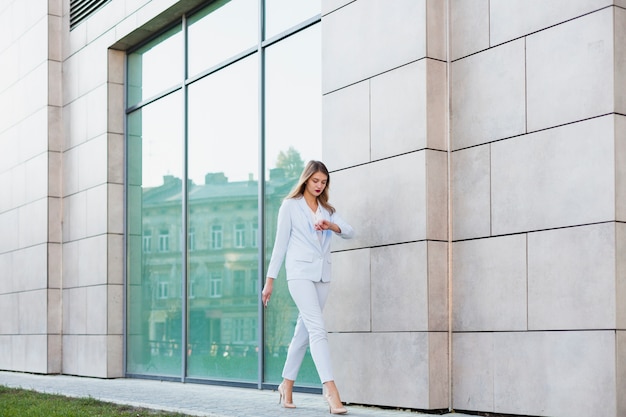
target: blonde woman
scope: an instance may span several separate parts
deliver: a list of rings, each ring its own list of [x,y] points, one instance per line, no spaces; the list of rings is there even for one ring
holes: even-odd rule
[[[284,408],[295,408],[292,398],[293,387],[308,345],[324,390],[324,396],[328,403],[330,414],[344,414],[348,411],[343,405],[333,377],[326,330],[323,320],[322,311],[329,293],[331,276],[331,262],[330,241],[333,233],[343,238],[351,238],[354,233],[352,227],[337,214],[335,208],[328,202],[330,179],[329,173],[325,165],[318,161],[310,161],[306,166],[296,186],[284,200],[279,210],[275,242],[262,295],[262,301],[267,308],[271,296],[274,282],[284,260],[289,291],[299,311],[293,338],[290,343],[282,374],[283,380],[278,389],[280,402]]]

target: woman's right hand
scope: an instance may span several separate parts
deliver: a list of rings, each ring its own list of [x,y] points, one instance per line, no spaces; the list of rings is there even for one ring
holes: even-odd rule
[[[262,302],[265,308],[268,304],[273,290],[273,284],[274,280],[275,279],[267,277],[264,287],[262,291]]]

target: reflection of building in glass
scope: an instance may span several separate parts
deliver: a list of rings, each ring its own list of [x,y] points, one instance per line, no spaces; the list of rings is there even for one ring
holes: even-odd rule
[[[258,263],[259,247],[258,182],[254,180],[230,182],[224,173],[208,173],[203,184],[188,183],[188,206],[190,222],[188,226],[188,281],[187,286],[189,323],[188,348],[189,360],[219,360],[252,356],[255,362],[258,350],[257,310],[259,279]],[[174,355],[179,349],[181,326],[180,308],[182,289],[181,252],[183,248],[180,224],[182,181],[168,174],[160,187],[144,188],[142,218],[142,301],[151,300],[141,308],[148,313],[142,334],[148,338],[141,343],[150,345],[142,351],[151,358],[144,358],[143,363],[153,363],[153,357]],[[275,232],[275,219],[281,202],[294,183],[294,178],[285,178],[283,169],[273,169],[265,188],[266,202],[266,246],[270,254]],[[286,331],[280,332],[280,340],[272,339],[274,350],[285,350],[290,338],[291,322],[283,320]],[[282,304],[293,311],[281,311],[282,318],[295,314],[289,303]]]

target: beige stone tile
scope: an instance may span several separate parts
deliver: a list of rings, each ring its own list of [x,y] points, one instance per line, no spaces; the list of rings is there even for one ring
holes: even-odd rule
[[[453,240],[483,237],[488,237],[491,232],[491,192],[490,145],[482,145],[458,151],[452,152],[452,165],[451,169],[452,175],[452,194]]]
[[[109,234],[107,237],[108,245],[107,254],[108,258],[107,263],[107,282],[110,284],[123,284],[123,275],[125,258],[124,253],[124,237],[120,234]]]
[[[447,12],[446,3],[438,0],[426,0],[425,9],[426,7],[426,41],[427,57],[436,59],[442,61],[446,61],[447,39]]]
[[[46,314],[47,318],[47,323],[46,325],[47,329],[46,333],[60,335],[62,332],[62,296],[61,298],[62,290],[60,289],[47,289],[47,302],[46,304],[47,310]]]
[[[492,233],[496,235],[607,221],[614,219],[615,213],[614,125],[612,116],[607,116],[498,142],[491,145],[491,197]]]
[[[47,288],[47,244],[43,243],[37,245],[18,250],[13,253],[13,272],[12,277],[14,281],[14,291],[26,291],[37,290]]]
[[[48,353],[47,374],[58,374],[62,373],[62,335],[48,335]]]
[[[61,243],[62,237],[62,199],[58,198],[48,198],[48,242]]]
[[[626,331],[616,331],[617,343],[617,354],[616,359],[617,363],[616,367],[617,383],[616,392],[621,393],[626,392]],[[617,397],[617,416],[626,415],[626,396],[618,394]]]
[[[344,241],[336,239],[333,243],[335,249],[375,246],[426,239],[427,229],[426,168],[426,151],[420,151],[333,173],[331,199],[341,214],[355,228],[355,238]],[[400,202],[397,190],[411,190],[411,192],[402,193]],[[367,190],[367,192],[357,192],[353,190]]]
[[[107,49],[108,59],[108,76],[107,80],[109,83],[124,84],[125,80],[125,65],[126,55],[125,51],[118,50],[112,49]]]
[[[457,242],[453,244],[453,327],[455,331],[518,331],[527,329],[526,250],[526,235],[512,235],[485,239]]]
[[[48,104],[52,106],[59,106],[59,107],[63,105],[63,99],[62,76],[63,66],[62,62],[58,61],[48,60]]]
[[[455,60],[473,53],[489,48],[490,15],[489,10],[489,0],[474,0],[470,2],[463,0],[450,0],[450,50],[451,60]]]
[[[322,22],[322,71],[323,93],[330,92],[416,60],[426,56],[426,1],[400,0],[385,3],[375,0],[361,0],[352,3],[325,16]]]
[[[63,273],[63,265],[62,267],[63,260],[63,249],[61,243],[48,243],[48,288],[55,289],[61,288],[62,279]]]
[[[12,186],[12,175],[11,171],[6,171],[0,174],[0,190],[10,190]],[[12,199],[9,192],[5,198],[0,199],[0,213],[5,212],[13,208]]]
[[[48,346],[47,341],[47,335],[43,334],[41,335],[26,335],[22,336],[24,339],[24,346],[25,350],[24,353],[25,366],[21,369],[26,372],[39,373],[45,373],[47,370],[47,364],[48,354],[47,350]]]
[[[540,415],[582,417],[593,415],[611,416],[615,415],[617,394],[616,389],[616,343],[614,331],[571,332],[542,332],[498,333],[494,334],[495,369],[494,374],[494,412],[507,414],[512,413],[532,415]]]
[[[376,332],[421,331],[429,331],[429,295],[428,256],[427,243],[424,241],[411,243],[371,248],[371,291],[372,331]]]
[[[323,158],[330,171],[360,164],[370,162],[370,81],[364,81],[325,95],[322,103],[323,121],[322,126]]]
[[[19,333],[19,311],[18,307],[19,293],[12,293],[8,294],[0,294],[0,316],[3,318],[0,322],[0,334],[5,335],[13,335]]]
[[[616,291],[616,315],[617,329],[626,330],[626,223],[615,223],[615,243]]]
[[[63,157],[61,152],[48,152],[48,174],[47,195],[51,197],[62,197],[63,186],[62,182],[63,174]]]
[[[45,199],[48,195],[48,174],[49,170],[48,165],[48,152],[43,152],[24,163],[24,168],[26,188],[24,198],[24,203],[30,203],[41,199]]]
[[[614,87],[615,103],[615,110],[617,113],[626,114],[626,94],[623,93],[626,91],[626,45],[623,41],[626,37],[626,8],[626,1],[622,1],[622,8],[614,8],[615,13],[614,18],[614,71],[615,83]]]
[[[102,285],[107,283],[107,269],[108,257],[107,252],[108,246],[106,233],[92,237],[80,240],[78,252],[79,257],[78,262],[78,276],[79,281],[78,285],[83,286],[87,286]]]
[[[615,266],[616,248],[614,223],[602,224],[528,233],[528,330],[543,330],[598,329],[615,328],[616,324]]]
[[[493,412],[494,408],[494,333],[486,332],[479,333],[457,333],[453,335],[452,354],[452,381],[453,387],[452,408],[459,410]]]
[[[48,25],[48,19],[41,16],[31,27],[24,31],[17,41],[19,46],[19,74],[20,78],[24,77],[47,60],[47,52],[46,44]],[[30,9],[26,14],[30,14]],[[23,19],[17,19],[18,21]]]
[[[426,58],[372,78],[371,83],[371,159],[376,160],[425,148],[446,150],[445,130],[446,126],[446,90],[445,63]]]
[[[107,334],[108,326],[107,327],[108,311],[108,285],[98,285],[85,288],[86,295],[86,319],[86,334],[90,334],[103,335]]]
[[[87,140],[87,132],[89,120],[87,118],[88,108],[89,104],[86,96],[82,96],[68,103],[68,105],[64,106],[63,113],[66,134],[65,141],[65,150],[74,147]]]
[[[108,133],[108,148],[107,161],[108,169],[107,182],[111,183],[124,184],[124,158],[125,148],[124,135],[120,134]]]
[[[615,220],[626,222],[626,117],[619,115],[615,115],[615,185],[615,199],[616,207]]]
[[[433,331],[448,331],[449,323],[448,316],[449,318],[448,304],[449,300],[448,281],[448,243],[444,242],[428,241],[427,245],[428,255],[428,322],[428,330]]]
[[[86,207],[87,211],[86,216],[87,223],[86,232],[87,236],[92,236],[107,233],[108,223],[109,223],[108,214],[108,184],[104,183],[104,184],[91,188],[86,191]]]
[[[495,45],[559,24],[613,4],[613,0],[552,0],[548,2],[540,0],[490,0],[490,26],[491,44]]]
[[[425,188],[427,209],[426,218],[426,238],[428,239],[444,241],[448,239],[448,199],[447,166],[447,153],[439,151],[426,150],[426,186]]]
[[[16,209],[0,213],[0,230],[3,230],[2,236],[0,236],[0,253],[8,252],[18,248],[18,229],[19,231],[18,222],[18,210]]]
[[[15,370],[14,366],[15,366],[12,360],[13,356],[13,343],[14,335],[6,335],[0,334],[0,349],[3,353],[3,355],[0,355],[0,367],[5,370]]]
[[[87,333],[87,288],[83,287],[63,290],[63,335],[74,335],[78,334],[83,335]]]
[[[81,376],[99,377],[103,378],[107,377],[107,355],[108,351],[107,340],[107,336],[99,335],[63,335],[63,369],[64,373]]]
[[[13,275],[14,265],[13,267],[14,261],[13,263],[14,252],[7,252],[5,253],[0,253],[0,270],[5,271],[9,274]],[[14,292],[14,280],[1,279],[0,282],[0,295],[6,294]],[[1,237],[0,240],[1,243]]]
[[[62,185],[63,183],[62,191],[65,197],[77,193],[79,190],[79,176],[80,172],[79,165],[79,161],[80,147],[75,147],[70,149],[62,154],[63,163],[62,166]]]
[[[441,382],[431,380],[431,375],[441,378],[447,379],[447,368],[435,370],[435,364],[444,367],[439,355],[446,351],[433,352],[430,346],[441,348],[444,344],[443,340],[448,336],[444,333],[409,332],[391,333],[330,333],[329,340],[335,373],[335,379],[341,390],[342,400],[359,404],[373,404],[417,409],[442,408],[447,406],[441,402]],[[372,381],[391,381],[395,384],[372,384]],[[398,390],[397,386],[402,386],[403,390]]]
[[[124,132],[125,108],[125,88],[124,84],[108,83],[108,118],[107,122],[108,126],[108,132],[123,134]]]
[[[24,248],[47,242],[47,199],[44,198],[22,206],[18,209],[19,227],[18,225],[19,246]]]
[[[103,134],[78,146],[78,189],[80,191],[95,187],[107,182],[108,169],[106,156],[108,152],[107,135]]]
[[[328,331],[336,332],[347,331],[371,331],[371,311],[370,254],[370,248],[355,250],[333,253],[332,287],[324,312],[324,317]]]
[[[528,131],[534,131],[572,122],[613,112],[615,104],[614,95],[614,81],[613,8],[607,8],[526,37],[526,51]]]
[[[104,83],[95,87],[86,94],[87,109],[86,110],[87,126],[85,139],[88,140],[98,137],[106,136],[107,131],[108,115],[107,84]],[[106,153],[100,155],[106,155]]]
[[[125,376],[124,363],[123,336],[119,335],[109,335],[107,338],[107,378],[120,378]]]
[[[107,304],[106,308],[107,322],[107,329],[106,334],[111,335],[123,335],[124,323],[124,311],[123,298],[124,292],[123,285],[107,285]]]
[[[11,174],[11,178],[10,180],[13,185],[10,190],[11,206],[18,208],[27,203],[27,199],[26,195],[27,191],[27,181],[28,175],[26,170],[26,166],[23,162],[19,164],[10,169]]]
[[[80,192],[66,197],[65,196],[63,205],[64,211],[63,238],[65,243],[67,242],[85,237],[87,234],[87,192]]]
[[[17,138],[13,137],[16,142],[17,150],[17,158],[16,163],[23,163],[48,151],[48,147],[49,121],[47,108],[43,107],[28,115],[25,119],[18,122]]]
[[[41,288],[40,290],[26,291],[18,293],[19,328],[19,334],[45,334],[47,330],[47,290]]]
[[[453,149],[459,149],[525,133],[526,127],[526,107],[525,41],[520,39],[451,63],[451,76],[451,144]]]
[[[79,270],[80,250],[81,240],[69,242],[62,244],[62,284],[64,289],[77,287],[79,284],[79,276],[80,278]]]

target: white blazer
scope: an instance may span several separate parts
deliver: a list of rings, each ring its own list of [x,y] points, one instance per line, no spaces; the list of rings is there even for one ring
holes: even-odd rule
[[[287,280],[300,279],[329,282],[331,278],[331,261],[330,244],[333,231],[329,230],[323,231],[321,242],[314,227],[313,214],[303,197],[298,198],[285,199],[281,205],[278,215],[276,236],[271,258],[268,268],[267,277],[276,279],[284,259],[285,261]],[[354,234],[352,227],[341,218],[336,212],[332,214],[320,205],[322,217],[338,225],[342,231],[338,235],[343,238],[351,238]]]

